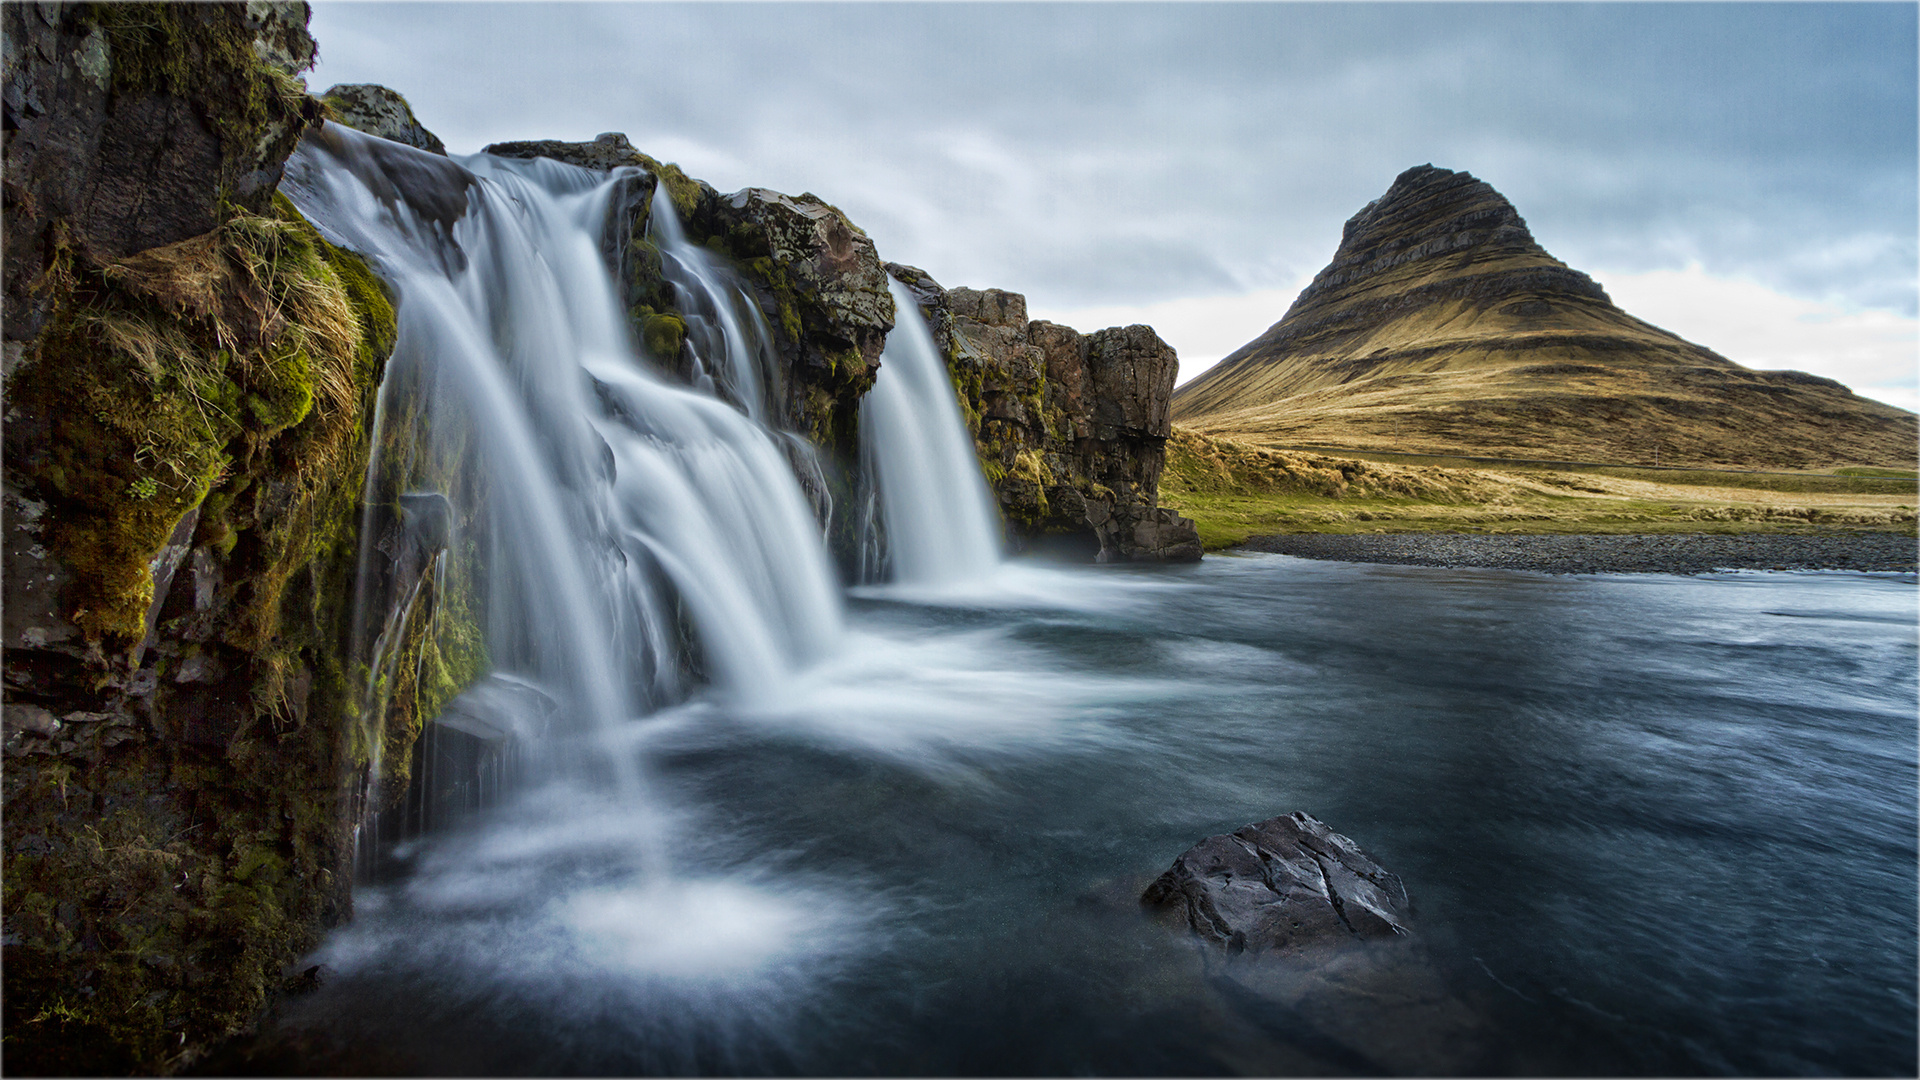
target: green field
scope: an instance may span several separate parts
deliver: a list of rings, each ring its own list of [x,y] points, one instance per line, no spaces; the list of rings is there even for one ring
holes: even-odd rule
[[[1488,464],[1486,460],[1432,455],[1326,454],[1270,450],[1175,429],[1161,483],[1161,503],[1195,520],[1207,550],[1235,545],[1254,535],[1295,532],[1650,533],[1811,533],[1861,531],[1914,533],[1920,482],[1889,469],[1840,469],[1827,472],[1773,473],[1604,466]]]

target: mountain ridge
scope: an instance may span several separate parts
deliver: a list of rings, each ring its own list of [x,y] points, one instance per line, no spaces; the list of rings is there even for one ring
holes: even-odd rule
[[[1624,461],[1665,460],[1696,464],[1804,468],[1853,463],[1912,465],[1920,432],[1914,414],[1855,395],[1837,381],[1801,372],[1758,372],[1622,311],[1595,280],[1546,253],[1508,199],[1471,174],[1422,165],[1399,174],[1387,192],[1347,220],[1337,252],[1277,323],[1175,393],[1174,419],[1198,430],[1268,443]]]

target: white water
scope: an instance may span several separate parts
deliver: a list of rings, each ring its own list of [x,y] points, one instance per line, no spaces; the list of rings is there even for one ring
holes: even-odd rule
[[[779,871],[792,853],[741,849],[699,804],[660,790],[641,763],[700,753],[713,734],[749,728],[807,743],[853,748],[961,782],[983,760],[1097,740],[1119,702],[1151,696],[1158,688],[1110,677],[1072,678],[1025,661],[1003,633],[850,634],[816,517],[796,481],[790,435],[769,429],[764,329],[735,280],[680,236],[668,203],[655,203],[656,241],[688,307],[698,372],[717,371],[704,393],[669,384],[634,347],[599,243],[616,179],[547,161],[447,160],[330,125],[290,162],[283,190],[332,239],[368,256],[395,292],[401,331],[381,394],[367,497],[374,526],[385,504],[451,502],[451,550],[432,563],[437,585],[461,586],[450,567],[462,567],[485,600],[491,678],[462,697],[464,714],[520,738],[533,775],[465,829],[394,847],[403,876],[359,890],[360,918],[328,946],[329,963],[365,972],[398,955],[425,956],[488,985],[598,970],[644,985],[695,983],[745,1016],[834,969],[887,902],[847,903],[845,885]],[[900,583],[936,588],[941,603],[984,590],[1004,607],[1046,603],[1043,578],[1090,606],[1126,605],[1126,590],[1019,574],[1000,560],[997,524],[952,391],[912,298],[896,288],[901,325],[889,341],[869,417]],[[361,577],[372,582],[395,548],[370,526]],[[396,601],[368,588],[359,618],[378,624]]]
[[[786,454],[768,432],[720,400],[663,383],[636,354],[599,243],[614,180],[550,161],[511,161],[479,155],[457,163],[330,125],[291,161],[283,189],[330,238],[368,256],[398,296],[399,337],[382,392],[369,504],[405,493],[450,486],[460,533],[473,537],[488,599],[487,645],[493,668],[535,684],[555,702],[562,735],[606,735],[688,692],[686,670],[696,665],[717,696],[747,702],[769,699],[797,672],[835,649],[843,624],[838,585]],[[636,782],[629,755],[608,755],[588,748],[558,766],[563,774],[619,774],[631,795]],[[363,555],[363,579],[384,555],[370,534]]]
[[[771,423],[768,401],[782,383],[769,328],[750,295],[731,271],[718,263],[710,253],[686,240],[666,183],[656,185],[648,224],[662,257],[662,273],[674,291],[687,330],[686,347],[692,359],[695,386],[733,401],[753,420],[763,425]],[[673,357],[658,357],[663,362],[672,363]]]
[[[874,385],[861,404],[861,427],[865,465],[877,482],[885,524],[891,582],[912,586],[939,586],[981,581],[1001,564],[1000,521],[971,439],[963,423],[953,385],[912,293],[897,281],[889,281],[896,309],[896,324],[888,337]]]

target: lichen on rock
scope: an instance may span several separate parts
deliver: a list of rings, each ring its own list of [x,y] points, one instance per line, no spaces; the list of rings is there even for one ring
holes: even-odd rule
[[[320,115],[290,72],[312,58],[304,5],[8,5],[5,512],[5,1053],[11,1071],[158,1074],[180,1069],[211,1044],[247,1027],[281,982],[281,969],[349,910],[348,733],[357,698],[346,655],[369,412],[396,331],[392,305],[362,259],[329,244],[272,188],[299,132]]]

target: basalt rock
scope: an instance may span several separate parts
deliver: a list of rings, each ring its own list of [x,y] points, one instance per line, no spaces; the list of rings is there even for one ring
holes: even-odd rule
[[[242,4],[7,4],[0,8],[5,44],[5,335],[10,369],[19,343],[33,337],[47,321],[60,273],[75,259],[96,268],[139,252],[205,234],[220,221],[222,200],[257,213],[268,205],[287,155],[321,111],[294,76],[314,59],[305,3]]]
[[[446,155],[445,147],[440,139],[420,124],[406,99],[395,90],[376,84],[338,84],[325,91],[321,98],[332,113],[332,120],[356,130],[437,154]]]
[[[1408,928],[1410,902],[1400,878],[1385,870],[1350,840],[1309,815],[1295,812],[1204,839],[1183,854],[1140,896],[1143,908],[1188,933],[1195,944],[1206,984],[1229,1013],[1311,1061],[1312,1074],[1405,1075],[1496,1075],[1528,1071],[1509,1057],[1485,1021],[1485,1001],[1442,967]]]
[[[1920,420],[1910,412],[1854,395],[1838,383],[1803,373],[1755,371],[1627,314],[1592,279],[1546,253],[1507,198],[1472,175],[1426,165],[1410,169],[1347,222],[1335,256],[1274,326],[1179,391],[1174,418],[1185,427],[1271,445],[1616,462],[1803,468],[1850,464],[1914,467]]]
[[[1024,296],[1000,290],[942,289],[924,270],[890,263],[887,269],[913,292],[947,361],[986,473],[1017,545],[1082,551],[1102,561],[1193,561],[1202,551],[1193,523],[1158,505],[1158,487],[1169,432],[1169,403],[1178,365],[1175,353],[1147,326],[1104,329],[1088,335],[1047,321],[1028,321]]]
[[[327,243],[273,188],[301,130],[319,115],[292,75],[312,58],[304,5],[6,5],[6,332],[4,534],[4,1024],[10,1073],[169,1073],[253,1021],[288,965],[348,912],[356,748],[348,721],[359,698],[347,642],[369,414],[396,331],[391,304],[363,261]]]
[[[1392,938],[1407,933],[1409,899],[1400,878],[1382,868],[1356,844],[1309,815],[1297,812],[1205,838],[1174,860],[1174,864],[1143,892],[1142,904],[1176,911],[1196,936],[1233,954],[1294,954],[1332,944]]]

